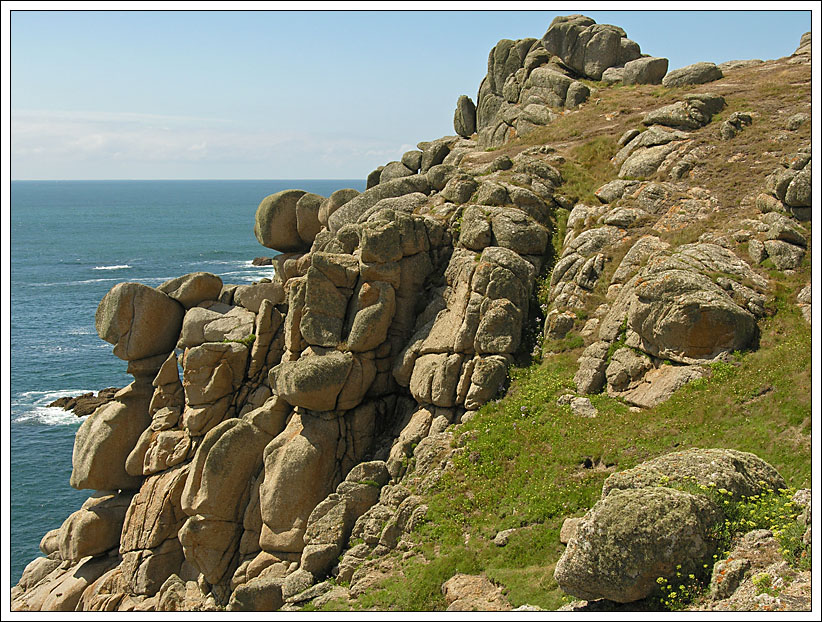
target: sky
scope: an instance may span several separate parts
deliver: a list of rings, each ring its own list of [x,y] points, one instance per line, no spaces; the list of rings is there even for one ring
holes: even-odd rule
[[[770,59],[789,55],[797,48],[801,34],[811,29],[813,3],[779,3],[780,11],[601,11],[614,3],[562,4],[562,10],[524,10],[535,7],[548,9],[556,3],[475,3],[470,6],[515,7],[523,10],[487,11],[283,11],[198,11],[54,10],[54,3],[10,2],[4,5],[4,19],[10,18],[10,37],[4,37],[4,58],[10,58],[10,78],[4,77],[4,92],[10,93],[10,177],[20,179],[359,179],[423,141],[454,134],[453,115],[456,99],[464,93],[474,99],[487,67],[488,51],[502,38],[542,37],[555,16],[581,12],[599,22],[620,25],[646,54],[668,57],[670,70],[696,62],[755,58]],[[147,7],[153,3],[67,3],[58,5],[63,9]],[[327,6],[321,3],[232,3],[230,7]],[[221,3],[155,3],[155,7],[225,6]],[[733,7],[738,4],[696,3],[681,6]],[[660,3],[634,3],[622,6],[659,7]],[[377,6],[406,8],[411,5],[387,2]],[[360,5],[339,2],[334,8]]]

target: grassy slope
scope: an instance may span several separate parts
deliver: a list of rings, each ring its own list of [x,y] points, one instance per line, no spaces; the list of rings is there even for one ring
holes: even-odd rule
[[[572,379],[580,351],[578,339],[550,345],[555,352],[536,365],[511,370],[513,382],[506,398],[487,404],[473,420],[456,428],[454,442],[463,448],[436,490],[425,495],[429,505],[428,520],[414,535],[415,555],[390,554],[396,569],[394,575],[353,603],[354,609],[435,610],[446,607],[439,586],[456,572],[483,573],[502,586],[514,607],[527,603],[554,610],[568,600],[553,580],[553,569],[563,550],[558,533],[565,517],[581,515],[596,502],[605,476],[661,454],[690,447],[726,447],[752,452],[774,465],[794,488],[811,485],[811,330],[795,306],[795,295],[810,279],[810,253],[794,275],[762,271],[771,281],[770,316],[760,322],[760,349],[735,355],[733,363],[714,364],[711,378],[689,384],[663,405],[637,413],[618,400],[601,395],[591,397],[600,414],[595,420],[574,417],[567,406],[557,406],[556,397],[575,390]],[[737,70],[721,81],[696,89],[724,94],[729,106],[707,127],[694,133],[695,140],[716,146],[710,165],[700,172],[699,183],[711,189],[724,209],[709,221],[677,233],[677,244],[694,239],[709,226],[720,233],[727,219],[756,214],[752,201],[781,157],[809,139],[810,127],[795,133],[778,132],[788,115],[806,110],[810,97],[810,68],[780,65],[767,71],[756,67]],[[592,190],[617,175],[608,161],[623,130],[639,126],[643,112],[677,100],[685,90],[646,86],[600,88],[580,111],[565,115],[549,127],[503,148],[512,154],[531,144],[551,144],[566,160],[562,173],[568,181],[562,190],[576,199],[593,203]],[[734,140],[723,143],[715,138],[719,122],[738,109],[756,113],[754,124]],[[491,543],[498,530],[519,527],[504,548]]]

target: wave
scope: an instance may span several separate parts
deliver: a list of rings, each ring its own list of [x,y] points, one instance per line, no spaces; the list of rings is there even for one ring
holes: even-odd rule
[[[101,266],[97,266],[92,269],[96,270],[118,270],[129,269],[133,266],[126,264],[121,265]]]
[[[43,425],[62,426],[82,423],[83,419],[76,416],[73,412],[64,410],[58,407],[49,407],[48,404],[62,397],[72,397],[91,392],[89,389],[41,391],[28,391],[20,393],[11,403],[13,416],[13,421],[21,423],[38,423]]]

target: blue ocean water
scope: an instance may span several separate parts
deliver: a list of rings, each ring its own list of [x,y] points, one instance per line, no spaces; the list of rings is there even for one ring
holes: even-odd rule
[[[234,180],[224,181],[11,181],[11,270],[10,419],[10,501],[11,583],[16,585],[26,564],[40,555],[39,540],[48,531],[58,527],[93,492],[73,490],[69,485],[74,435],[81,422],[73,413],[45,406],[58,397],[126,385],[132,378],[125,373],[126,363],[111,354],[112,346],[98,338],[93,324],[97,304],[111,287],[122,281],[134,281],[155,287],[167,279],[196,271],[214,272],[226,283],[248,283],[271,275],[272,267],[252,267],[252,258],[277,254],[259,244],[253,234],[254,215],[261,198],[281,190],[295,187],[325,196],[340,188],[366,189],[364,180]]]

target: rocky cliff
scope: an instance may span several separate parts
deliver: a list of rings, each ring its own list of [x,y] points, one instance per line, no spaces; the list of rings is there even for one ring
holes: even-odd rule
[[[657,405],[735,351],[755,349],[774,293],[768,270],[809,275],[811,190],[808,41],[791,58],[715,65],[702,62],[667,74],[667,59],[644,56],[622,29],[572,15],[554,21],[542,39],[502,40],[492,49],[476,101],[460,96],[453,120],[457,135],[427,142],[369,174],[366,191],[340,190],[327,197],[290,189],[262,199],[253,228],[261,245],[277,251],[271,278],[252,285],[229,285],[210,273],[191,273],[152,288],[136,283],[117,284],[98,305],[96,327],[135,380],[86,418],[75,439],[71,486],[93,492],[86,503],[40,542],[43,556],[31,562],[12,594],[15,610],[271,610],[329,597],[331,574],[354,596],[368,590],[377,558],[396,547],[426,517],[426,502],[407,484],[411,476],[428,490],[450,464],[452,432],[508,387],[510,366],[539,357],[545,347],[578,334],[581,343],[572,402],[603,392],[639,409]],[[799,94],[752,102],[749,110],[729,107],[765,72]],[[717,509],[672,494],[646,503],[698,514],[707,526]],[[579,581],[566,561],[557,571],[571,592]],[[810,286],[792,294],[810,317]],[[607,155],[582,161],[586,144]],[[620,583],[594,595],[626,594]]]

